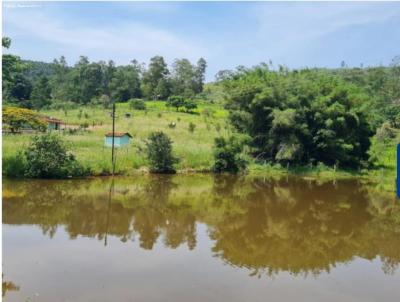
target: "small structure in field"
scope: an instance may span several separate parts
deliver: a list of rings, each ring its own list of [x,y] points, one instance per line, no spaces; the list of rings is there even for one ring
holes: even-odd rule
[[[63,123],[65,126],[65,122],[61,121],[63,120],[58,119],[48,116],[44,116],[43,119],[44,122],[47,123],[48,130],[61,130],[61,127]]]
[[[127,132],[115,132],[114,135],[114,146],[116,147],[120,147],[128,145],[132,136]],[[113,136],[112,132],[110,132],[105,134],[105,146],[110,147],[112,147],[112,142]]]

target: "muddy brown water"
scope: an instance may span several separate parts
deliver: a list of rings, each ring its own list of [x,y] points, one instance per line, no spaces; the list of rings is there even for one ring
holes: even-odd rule
[[[400,206],[392,193],[385,193],[353,180],[320,183],[315,181],[290,178],[276,180],[260,178],[226,177],[215,177],[208,175],[178,175],[174,176],[143,176],[130,178],[52,181],[44,180],[3,180],[3,301],[11,301],[193,301],[400,301]]]

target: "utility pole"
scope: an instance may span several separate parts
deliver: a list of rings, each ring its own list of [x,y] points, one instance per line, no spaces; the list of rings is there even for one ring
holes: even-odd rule
[[[115,133],[115,111],[116,111],[115,107],[115,103],[113,101],[112,112],[112,174],[114,177],[115,169],[115,149],[114,143]]]

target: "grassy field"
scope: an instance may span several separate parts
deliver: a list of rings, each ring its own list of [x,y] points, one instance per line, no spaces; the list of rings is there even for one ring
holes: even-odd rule
[[[192,114],[181,112],[166,107],[165,102],[159,101],[146,102],[147,106],[147,111],[131,110],[126,102],[117,104],[116,132],[129,132],[133,137],[129,146],[118,149],[116,173],[129,175],[141,170],[146,171],[148,166],[145,151],[145,140],[151,131],[163,131],[170,136],[173,141],[174,152],[180,159],[177,169],[182,172],[188,171],[205,172],[210,171],[213,164],[213,149],[214,138],[220,135],[225,136],[229,135],[229,129],[226,118],[228,113],[218,105],[207,103],[200,103],[198,109]],[[111,170],[111,149],[104,146],[104,134],[112,130],[110,113],[110,109],[103,109],[99,107],[85,107],[81,109],[42,111],[41,113],[61,119],[69,124],[78,125],[85,123],[89,124],[89,129],[72,134],[67,131],[60,132],[79,161],[92,169],[94,175],[102,175],[109,174]],[[377,168],[370,170],[346,171],[338,170],[322,165],[311,167],[293,167],[288,170],[284,167],[277,165],[249,163],[249,173],[253,175],[275,175],[279,176],[290,173],[306,177],[330,179],[359,177],[374,182],[386,190],[394,190],[395,171],[396,141],[400,141],[400,132],[396,138],[379,151]],[[23,134],[19,135],[3,135],[3,162],[15,155],[18,150],[22,150],[29,142],[33,134]],[[196,124],[195,130],[190,133],[189,128],[190,123]],[[125,113],[131,113],[130,119],[125,117]],[[175,128],[170,128],[169,124],[175,122]]]
[[[215,136],[228,134],[226,120],[227,112],[216,105],[210,104],[200,104],[194,113],[190,114],[167,108],[164,102],[158,101],[147,102],[147,111],[130,110],[127,103],[119,103],[116,107],[116,132],[129,132],[133,137],[129,146],[118,149],[116,169],[117,173],[129,174],[138,169],[144,169],[147,165],[145,155],[145,140],[152,131],[164,131],[173,141],[174,153],[180,158],[180,162],[176,167],[181,170],[209,171],[213,163],[212,148]],[[104,134],[112,130],[112,120],[110,116],[110,110],[97,107],[86,107],[82,109],[50,111],[42,111],[41,113],[61,119],[69,124],[78,125],[85,123],[89,124],[89,128],[85,131],[80,131],[75,134],[70,134],[64,130],[62,135],[67,142],[71,150],[82,163],[92,169],[95,175],[108,174],[111,170],[111,149],[104,146]],[[19,135],[3,135],[3,161],[12,156],[28,144],[32,134],[23,134]],[[190,133],[189,128],[190,123],[195,124],[195,130]],[[131,113],[130,119],[125,117],[125,113]],[[169,124],[175,122],[175,128],[170,128]]]

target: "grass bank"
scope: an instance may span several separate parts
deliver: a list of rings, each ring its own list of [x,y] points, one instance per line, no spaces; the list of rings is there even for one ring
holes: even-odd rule
[[[116,172],[120,174],[130,174],[148,166],[145,151],[145,140],[152,131],[164,131],[173,141],[174,153],[181,159],[176,169],[184,171],[208,171],[213,163],[212,149],[215,137],[229,134],[227,129],[226,120],[227,112],[216,105],[210,104],[202,104],[191,114],[186,113],[167,108],[164,102],[159,101],[155,102],[147,102],[147,111],[131,110],[126,103],[118,103],[116,111],[116,132],[129,132],[133,137],[129,147],[124,147],[117,150],[117,157]],[[71,150],[82,164],[92,169],[94,175],[110,174],[111,168],[111,149],[104,146],[104,134],[111,131],[111,123],[110,110],[97,107],[86,107],[81,109],[41,111],[44,114],[61,119],[69,124],[75,125],[88,124],[87,130],[74,133],[62,132]],[[18,135],[3,135],[3,161],[5,162],[14,156],[18,150],[22,150],[30,141],[32,134],[20,134]],[[189,123],[196,125],[194,131],[189,130]],[[128,112],[132,116],[129,118],[124,117]],[[176,127],[170,127],[173,122]]]
[[[129,132],[133,137],[129,146],[117,150],[116,174],[130,175],[147,170],[148,165],[145,152],[145,140],[152,131],[164,131],[173,141],[174,153],[181,159],[177,166],[178,172],[209,172],[213,164],[213,150],[214,138],[218,136],[225,136],[230,135],[226,117],[228,113],[217,104],[201,103],[192,115],[165,107],[165,102],[159,101],[146,102],[147,111],[131,110],[126,102],[117,104],[116,119],[116,132]],[[70,149],[81,163],[92,170],[93,176],[108,175],[111,171],[111,149],[104,146],[104,133],[111,131],[111,123],[110,110],[97,107],[84,107],[80,109],[66,110],[45,110],[40,113],[61,119],[71,125],[89,124],[87,130],[71,133],[64,131],[62,135],[69,145]],[[376,168],[371,170],[337,170],[323,165],[285,168],[280,165],[250,163],[248,171],[250,175],[259,176],[279,176],[291,174],[306,178],[325,179],[357,178],[375,183],[386,191],[393,191],[395,178],[395,142],[400,140],[400,134],[397,138],[385,145],[384,149],[378,152]],[[17,152],[29,144],[32,134],[11,135],[3,135],[3,168],[15,158]],[[194,131],[190,131],[188,127],[191,123],[195,125]],[[175,123],[176,127],[171,127],[171,123]],[[125,117],[128,112],[132,117]]]

